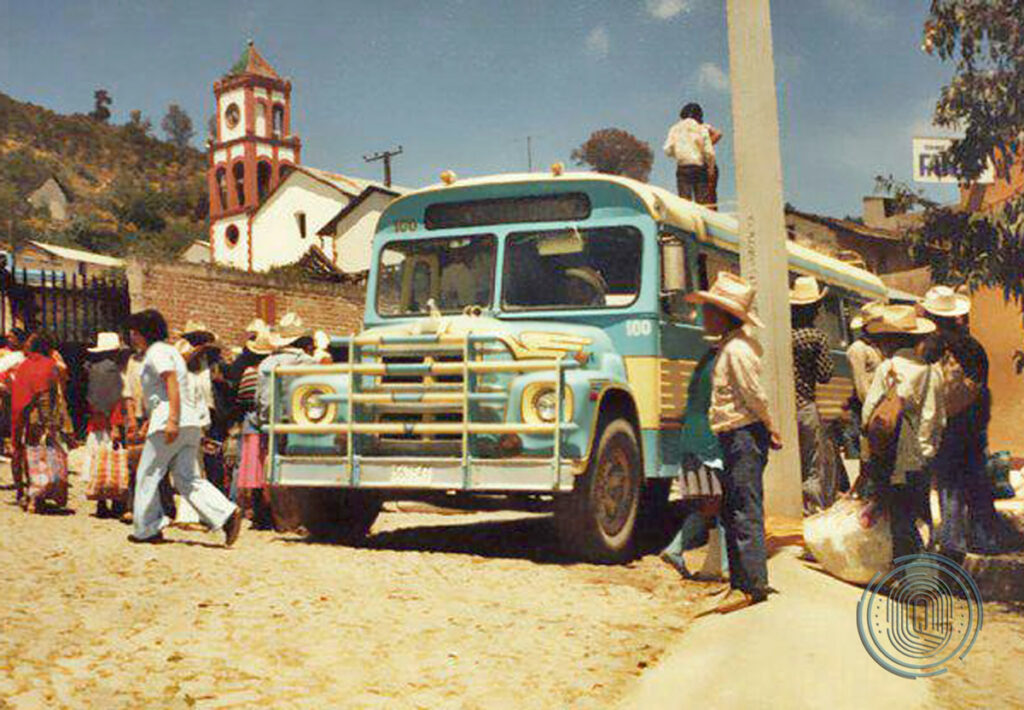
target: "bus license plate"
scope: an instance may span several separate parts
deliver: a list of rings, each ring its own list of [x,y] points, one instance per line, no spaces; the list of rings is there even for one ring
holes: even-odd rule
[[[395,484],[409,486],[419,486],[428,485],[432,483],[434,476],[434,469],[428,466],[416,465],[397,465],[392,468],[390,481]]]

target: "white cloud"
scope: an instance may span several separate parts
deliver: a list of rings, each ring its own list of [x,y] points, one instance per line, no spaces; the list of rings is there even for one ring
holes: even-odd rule
[[[585,42],[585,46],[587,53],[596,58],[602,59],[608,56],[610,49],[610,37],[606,28],[602,26],[597,26],[590,31],[587,36]]]
[[[729,78],[728,74],[720,67],[716,64],[711,62],[706,62],[700,65],[697,74],[697,81],[698,87],[702,90],[709,90],[719,92],[728,92],[730,87]]]
[[[888,18],[878,7],[876,0],[825,0],[825,6],[835,14],[848,23],[854,24],[866,29],[877,29],[887,24]]]
[[[689,0],[644,0],[644,6],[647,13],[656,19],[663,20],[667,20],[676,16],[689,9]]]

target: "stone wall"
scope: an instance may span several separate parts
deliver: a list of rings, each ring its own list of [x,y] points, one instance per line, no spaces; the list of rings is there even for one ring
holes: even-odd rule
[[[307,325],[334,335],[347,334],[360,330],[366,288],[364,283],[333,284],[264,274],[255,274],[206,265],[176,263],[155,264],[130,259],[127,270],[132,311],[155,307],[167,320],[172,336],[179,334],[188,319],[203,321],[228,346],[240,345],[245,337],[244,327],[256,316],[270,322],[289,312],[296,312]]]

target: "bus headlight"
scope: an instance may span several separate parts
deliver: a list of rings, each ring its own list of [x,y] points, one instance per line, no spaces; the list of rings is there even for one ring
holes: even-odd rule
[[[337,404],[325,402],[320,398],[325,395],[334,394],[334,389],[326,385],[303,385],[295,390],[292,395],[291,406],[293,420],[298,424],[313,425],[331,422],[337,417]]]
[[[525,423],[533,423],[552,424],[555,420],[558,406],[556,385],[551,382],[536,382],[530,384],[524,389],[522,401],[522,418]],[[571,420],[573,415],[573,401],[572,392],[567,386],[564,390],[564,397],[562,405],[562,421]]]

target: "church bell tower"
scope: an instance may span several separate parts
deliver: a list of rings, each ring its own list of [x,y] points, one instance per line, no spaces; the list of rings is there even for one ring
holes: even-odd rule
[[[208,184],[209,188],[211,257],[214,262],[251,270],[251,216],[270,193],[295,165],[300,164],[301,140],[291,133],[291,83],[283,79],[258,52],[251,39],[239,60],[214,86],[216,101],[216,139],[209,142]]]

